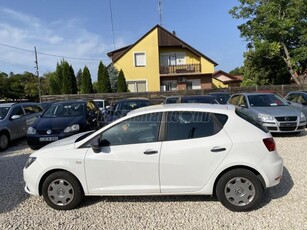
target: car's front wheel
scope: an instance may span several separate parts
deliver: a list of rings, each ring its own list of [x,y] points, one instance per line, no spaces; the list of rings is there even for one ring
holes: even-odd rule
[[[216,194],[219,200],[224,206],[230,210],[235,211],[248,211],[252,210],[258,206],[261,201],[263,194],[263,188],[260,181],[254,173],[246,169],[234,169],[224,174],[219,180],[216,187]]]
[[[71,174],[67,172],[61,171],[53,173],[47,177],[43,183],[42,188],[42,194],[47,204],[51,207],[58,210],[68,210],[76,208],[81,202],[84,196],[84,193],[80,184],[78,180]]]
[[[1,134],[0,135],[0,151],[2,151],[6,150],[9,144],[9,138],[7,134],[3,133]]]

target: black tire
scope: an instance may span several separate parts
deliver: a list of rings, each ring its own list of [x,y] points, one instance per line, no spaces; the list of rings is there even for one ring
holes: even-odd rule
[[[224,174],[219,180],[216,187],[216,194],[219,201],[229,210],[238,212],[245,211],[249,211],[255,209],[260,203],[262,199],[264,190],[260,181],[255,174],[250,171],[246,169],[234,169]]]
[[[8,148],[9,142],[9,136],[7,134],[3,133],[1,134],[0,135],[0,151],[4,151]]]
[[[42,188],[42,194],[46,203],[51,207],[58,210],[68,210],[76,208],[81,202],[84,196],[83,190],[78,180],[71,174],[67,172],[61,171],[53,173],[47,177],[43,183]]]

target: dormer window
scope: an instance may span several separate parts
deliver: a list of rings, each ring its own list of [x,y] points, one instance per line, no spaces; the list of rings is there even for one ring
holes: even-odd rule
[[[134,55],[134,65],[137,67],[142,67],[146,66],[146,53],[144,52],[135,52]]]

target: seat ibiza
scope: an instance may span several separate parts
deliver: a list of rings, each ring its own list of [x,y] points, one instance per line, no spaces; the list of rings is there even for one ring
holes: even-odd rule
[[[85,196],[144,195],[215,195],[226,208],[235,211],[246,211],[254,209],[260,204],[265,189],[276,185],[280,182],[283,171],[283,160],[277,153],[274,140],[269,132],[258,123],[242,114],[232,105],[190,104],[169,104],[146,107],[132,111],[126,116],[117,120],[95,132],[81,133],[52,143],[35,152],[29,156],[23,171],[26,192],[33,195],[42,195],[47,204],[55,209],[64,210],[76,208]]]

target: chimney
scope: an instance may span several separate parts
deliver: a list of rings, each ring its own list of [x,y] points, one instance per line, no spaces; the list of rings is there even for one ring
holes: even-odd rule
[[[176,35],[176,31],[173,31],[172,33],[175,37]]]

